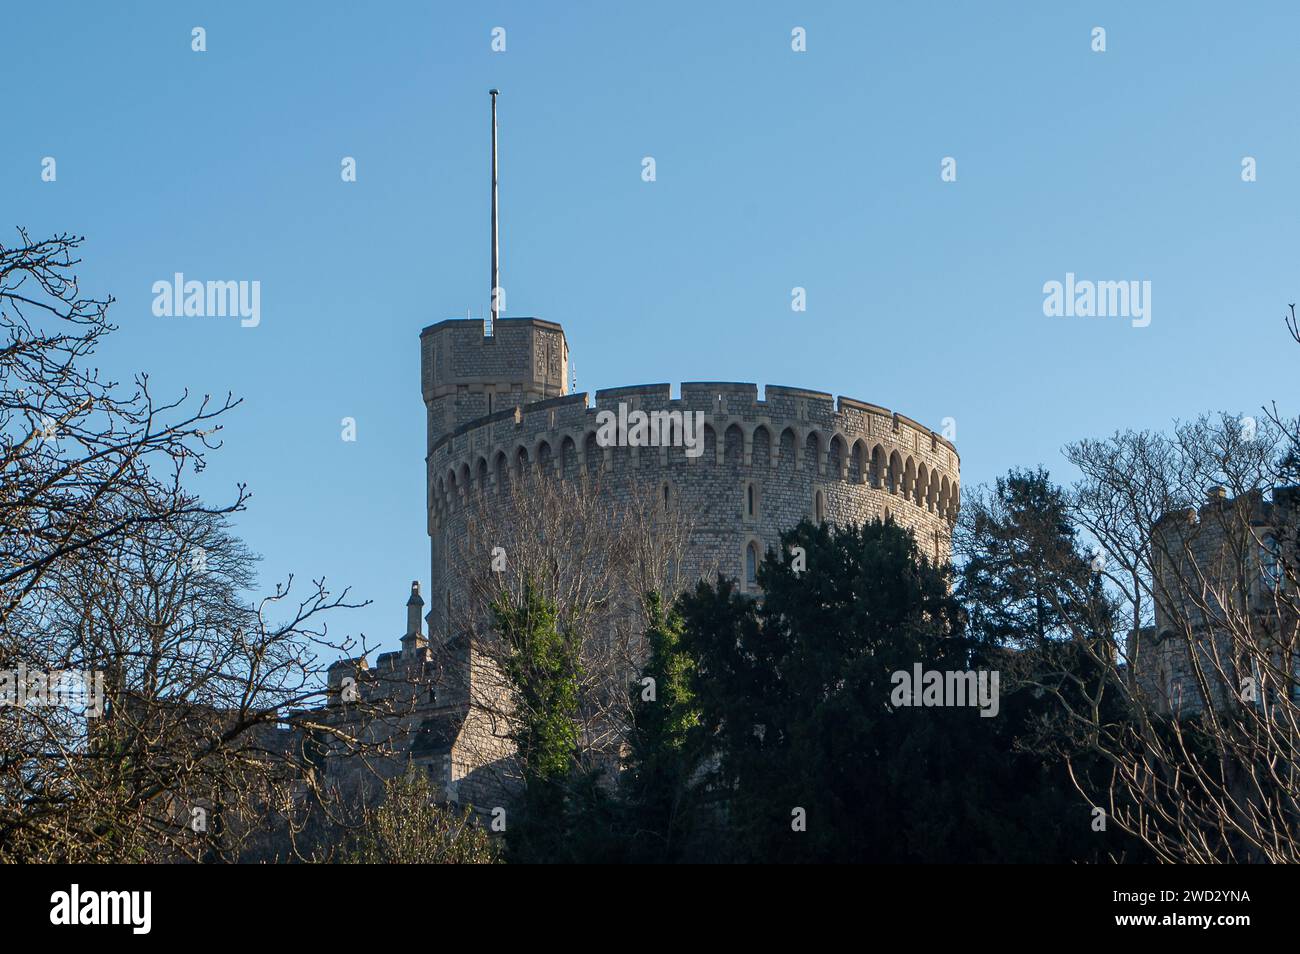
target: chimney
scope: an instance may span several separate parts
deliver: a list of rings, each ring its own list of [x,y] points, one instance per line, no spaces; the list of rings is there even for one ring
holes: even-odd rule
[[[401,640],[403,648],[403,656],[408,657],[428,645],[422,633],[422,612],[424,601],[420,594],[420,585],[418,581],[413,581],[411,585],[411,593],[407,603],[407,622],[406,633]]]
[[[1221,504],[1225,502],[1227,498],[1227,492],[1226,488],[1220,485],[1216,485],[1209,488],[1207,495],[1207,502],[1211,504]]]

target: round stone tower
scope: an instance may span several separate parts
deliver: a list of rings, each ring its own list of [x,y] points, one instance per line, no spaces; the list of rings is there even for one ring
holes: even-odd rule
[[[585,393],[567,395],[568,346],[561,325],[530,318],[500,319],[487,337],[481,320],[450,320],[428,327],[421,333],[423,395],[427,411],[428,528],[432,546],[430,638],[445,640],[450,634],[449,608],[459,591],[450,557],[475,507],[491,506],[509,473],[527,465],[556,480],[575,480],[599,472],[598,493],[612,495],[650,488],[693,516],[691,552],[702,568],[716,567],[753,589],[753,570],[768,547],[778,548],[780,533],[805,518],[842,524],[888,518],[911,530],[924,555],[946,561],[960,498],[959,458],[953,445],[937,433],[898,413],[853,399],[797,388],[768,386],[761,401],[755,383],[686,382],[675,400],[667,383],[598,390],[593,404]],[[692,416],[703,424],[698,447],[610,445],[600,437],[601,413]]]

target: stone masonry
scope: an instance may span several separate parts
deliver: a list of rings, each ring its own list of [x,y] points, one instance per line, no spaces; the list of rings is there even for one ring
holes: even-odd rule
[[[1178,716],[1192,716],[1204,710],[1207,702],[1217,708],[1242,694],[1243,679],[1254,680],[1256,704],[1262,704],[1265,693],[1288,692],[1300,702],[1300,656],[1296,656],[1297,624],[1288,579],[1294,579],[1294,567],[1286,568],[1297,552],[1297,531],[1300,526],[1300,487],[1274,487],[1269,501],[1258,490],[1230,499],[1223,487],[1214,487],[1199,507],[1166,512],[1154,525],[1151,542],[1154,596],[1154,623],[1129,636],[1128,657],[1139,691],[1158,712]],[[1276,672],[1296,674],[1290,686],[1268,685],[1276,680],[1259,671],[1258,654],[1245,651],[1247,645],[1267,646]]]
[[[925,555],[946,562],[960,498],[959,458],[951,442],[907,417],[862,401],[799,388],[768,386],[761,401],[755,383],[686,382],[675,400],[667,383],[598,390],[593,403],[585,393],[567,394],[569,344],[560,325],[532,318],[500,319],[489,336],[480,320],[447,320],[420,333],[422,390],[427,416],[428,531],[431,541],[430,645],[460,655],[472,699],[480,694],[474,648],[460,645],[455,616],[465,596],[452,559],[476,507],[489,506],[510,478],[528,467],[556,480],[576,480],[600,472],[599,493],[613,496],[649,487],[694,518],[689,551],[699,568],[717,567],[751,589],[746,566],[779,546],[779,534],[805,518],[843,524],[889,518],[911,530]],[[596,413],[622,404],[632,410],[704,412],[703,455],[691,459],[682,447],[600,446]],[[503,726],[486,724],[484,715],[468,704],[462,736],[451,748],[451,777],[439,780],[460,794],[481,797],[484,787],[473,784],[485,751],[510,759]]]
[[[467,598],[453,558],[479,508],[493,506],[512,477],[527,469],[549,479],[578,481],[599,473],[594,492],[612,497],[652,488],[669,506],[685,508],[692,518],[689,573],[698,576],[716,567],[756,593],[748,571],[801,518],[844,524],[888,518],[911,531],[926,557],[947,562],[960,498],[959,458],[951,442],[905,416],[858,400],[800,388],[768,386],[761,401],[755,383],[686,382],[675,400],[667,383],[615,388],[588,394],[568,394],[569,350],[561,325],[532,318],[501,319],[487,336],[482,320],[449,320],[430,326],[420,334],[422,395],[427,415],[427,527],[432,546],[427,639],[419,619],[424,600],[413,584],[402,651],[382,654],[372,669],[364,660],[341,660],[330,671],[334,720],[355,720],[364,708],[387,707],[390,718],[349,728],[367,741],[390,741],[393,754],[385,775],[407,761],[425,769],[444,798],[487,808],[504,803],[513,787],[512,745],[498,713],[509,709],[495,669],[456,620]],[[690,458],[682,446],[600,446],[597,413],[623,404],[630,410],[704,412],[703,454]],[[326,759],[327,771],[338,784],[363,784],[363,772],[346,758]],[[342,700],[345,686],[362,705]]]

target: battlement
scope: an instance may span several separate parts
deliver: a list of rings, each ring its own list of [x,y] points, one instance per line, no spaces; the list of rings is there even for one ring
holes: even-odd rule
[[[600,493],[617,498],[650,489],[691,509],[704,550],[725,556],[741,540],[770,542],[804,516],[840,522],[890,518],[912,529],[933,559],[945,558],[960,499],[960,459],[951,441],[907,416],[858,399],[805,388],[729,381],[683,381],[676,397],[671,383],[648,383],[569,394],[566,385],[568,346],[560,325],[531,318],[500,320],[489,337],[481,320],[449,320],[422,331],[422,391],[429,414],[426,462],[428,517],[435,569],[432,620],[448,618],[447,562],[453,536],[464,532],[468,513],[491,503],[526,471],[559,480],[599,478]],[[633,419],[642,421],[643,432],[628,429]]]
[[[672,386],[667,383],[624,386],[597,390],[592,401],[587,391],[501,409],[493,413],[467,421],[430,443],[430,458],[452,443],[476,445],[510,439],[511,430],[519,440],[557,430],[595,430],[600,411],[617,411],[620,404],[641,411],[698,411],[704,413],[709,426],[730,418],[774,425],[779,421],[795,424],[797,432],[812,429],[861,438],[890,436],[896,443],[903,434],[911,436],[911,443],[928,443],[933,451],[942,448],[951,455],[953,470],[959,469],[959,456],[954,445],[941,435],[910,418],[880,406],[843,396],[836,399],[831,393],[774,385],[765,387],[763,401],[758,398],[758,384],[745,382],[686,382],[681,385],[681,398],[671,398]],[[473,433],[480,439],[462,440]]]
[[[465,640],[464,610],[472,598],[466,555],[484,543],[483,530],[517,520],[516,505],[545,507],[551,499],[535,481],[565,483],[596,505],[607,504],[611,521],[639,500],[685,516],[690,538],[678,568],[684,580],[732,576],[744,592],[758,595],[757,568],[765,551],[779,547],[782,534],[803,520],[849,525],[884,519],[907,529],[924,558],[946,563],[960,503],[960,460],[951,442],[912,419],[874,404],[807,388],[722,381],[636,384],[568,394],[568,350],[562,327],[535,319],[506,319],[486,338],[483,321],[444,321],[422,332],[422,392],[429,416],[426,462],[427,515],[431,557],[429,647],[448,658],[477,698],[495,698],[499,687],[474,657],[474,640]],[[447,781],[472,776],[477,767],[509,757],[510,747],[476,705],[470,706],[459,735],[448,741]],[[395,654],[378,658],[371,680],[397,662]]]
[[[1209,488],[1204,499],[1199,505],[1171,509],[1158,516],[1153,525],[1153,530],[1160,534],[1172,534],[1183,536],[1189,533],[1222,531],[1226,527],[1263,527],[1295,520],[1294,514],[1300,510],[1300,487],[1285,485],[1272,488],[1267,495],[1259,488],[1249,490],[1235,497],[1229,496],[1227,489],[1219,486]]]
[[[890,516],[946,539],[960,500],[960,460],[951,442],[908,417],[859,400],[803,389],[768,385],[761,401],[757,384],[734,382],[684,382],[679,399],[671,397],[672,386],[662,383],[601,389],[592,402],[584,392],[511,407],[467,422],[433,442],[427,460],[430,533],[447,522],[478,493],[498,492],[526,467],[559,479],[615,474],[638,485],[677,484],[687,479],[722,485],[736,479],[785,484],[796,498],[806,492],[815,505],[815,488],[843,487],[831,497],[838,517]],[[600,436],[603,419],[612,413],[624,419],[634,412],[676,415],[697,414],[701,428],[693,455],[678,446],[606,446]],[[944,547],[933,543],[936,559]]]
[[[451,432],[467,423],[507,408],[543,401],[567,393],[568,347],[561,325],[534,318],[499,319],[488,336],[483,319],[451,319],[426,327],[421,333],[421,391],[428,415],[428,438],[430,445],[440,436]]]

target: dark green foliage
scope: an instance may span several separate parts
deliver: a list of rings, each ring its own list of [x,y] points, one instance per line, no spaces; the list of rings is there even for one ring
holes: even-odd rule
[[[503,670],[514,692],[516,710],[513,736],[524,781],[522,802],[507,827],[507,839],[512,860],[536,861],[557,859],[564,853],[568,785],[578,744],[578,691],[581,672],[577,643],[561,628],[555,607],[543,599],[528,580],[518,602],[505,593],[492,604],[496,628],[506,647]]]
[[[1104,861],[1110,858],[1135,860],[1137,845],[1116,832],[1093,832],[1091,808],[1070,779],[1066,760],[1088,791],[1104,790],[1109,765],[1089,748],[1088,732],[1066,713],[1092,710],[1103,724],[1117,725],[1127,718],[1114,667],[1115,608],[1103,590],[1098,566],[1079,544],[1064,493],[1043,469],[1011,472],[996,481],[990,493],[967,501],[957,539],[961,567],[955,594],[968,612],[967,629],[974,664],[1002,671],[1003,710],[991,726],[997,770],[1026,827],[1020,838],[1011,840],[1011,861]]]
[[[965,504],[958,540],[964,561],[958,579],[958,596],[970,614],[970,637],[987,646],[1020,648],[1043,645],[1052,640],[1068,637],[1081,621],[1090,626],[1092,635],[1110,635],[1110,619],[1100,612],[1106,606],[1088,559],[1080,550],[1063,491],[1051,482],[1046,470],[1012,471],[1004,478],[998,478],[990,496],[976,496]]]
[[[650,594],[645,602],[650,623],[646,634],[650,652],[641,679],[632,685],[633,720],[628,739],[628,759],[620,787],[625,814],[623,822],[632,855],[639,860],[661,862],[679,860],[689,856],[691,840],[701,819],[698,812],[700,798],[692,785],[707,741],[700,730],[700,718],[693,687],[695,661],[682,648],[682,619],[675,609],[665,612],[659,594]]]
[[[1115,842],[1090,828],[1090,807],[1070,786],[1058,758],[1030,745],[1054,709],[1051,695],[1002,689],[997,716],[984,718],[974,706],[896,707],[891,699],[896,672],[1011,668],[1017,653],[967,636],[963,609],[949,591],[947,572],[924,559],[907,531],[889,523],[842,529],[804,524],[782,538],[783,554],[769,553],[759,573],[762,603],[741,594],[727,581],[699,586],[680,603],[686,631],[681,645],[696,659],[695,693],[713,761],[707,785],[725,813],[727,859],[754,861],[1027,862],[1102,860]],[[1049,660],[1073,681],[1087,668],[1082,657],[1058,646]],[[796,574],[789,556],[794,546],[805,549],[807,570]],[[804,809],[807,831],[793,831],[794,809]]]
[[[973,536],[958,601],[946,569],[925,559],[908,531],[889,522],[842,528],[804,523],[783,536],[781,553],[769,551],[758,572],[761,601],[739,591],[730,579],[700,584],[666,611],[653,594],[647,598],[649,658],[632,691],[633,711],[623,775],[615,788],[572,771],[574,737],[546,718],[525,736],[529,763],[552,767],[529,781],[555,780],[548,799],[532,796],[526,809],[562,838],[511,837],[512,855],[523,860],[675,861],[1065,862],[1106,860],[1129,849],[1114,833],[1093,832],[1090,806],[1067,779],[1062,755],[1069,753],[1078,772],[1099,771],[1064,724],[1058,698],[1093,693],[1103,673],[1078,640],[1103,639],[1109,619],[1084,556],[1079,553],[1058,492],[1040,472],[999,482],[998,507]],[[532,678],[552,687],[530,697],[537,706],[552,698],[567,706],[576,662],[566,655],[552,616],[499,612],[503,632],[533,634],[516,642],[539,659],[512,667],[512,679]],[[996,716],[982,717],[979,705],[900,706],[894,689],[918,664],[924,672],[998,671],[1001,679]],[[1082,635],[1063,621],[1071,615],[1093,622]],[[805,568],[796,573],[790,555],[802,547]]]
[[[949,810],[968,789],[959,726],[980,722],[976,710],[897,709],[891,704],[892,674],[920,663],[927,669],[965,669],[965,648],[959,639],[960,609],[950,596],[945,575],[921,556],[907,532],[889,523],[842,529],[803,524],[783,537],[783,550],[804,547],[808,569],[796,574],[787,556],[769,553],[758,574],[765,595],[761,604],[737,593],[728,581],[700,586],[682,601],[687,647],[698,659],[696,686],[705,728],[714,744],[713,790],[729,792],[726,805],[733,856],[740,860],[917,860],[954,856],[964,839],[955,835],[969,828]],[[806,812],[807,831],[792,831],[795,809]]]

